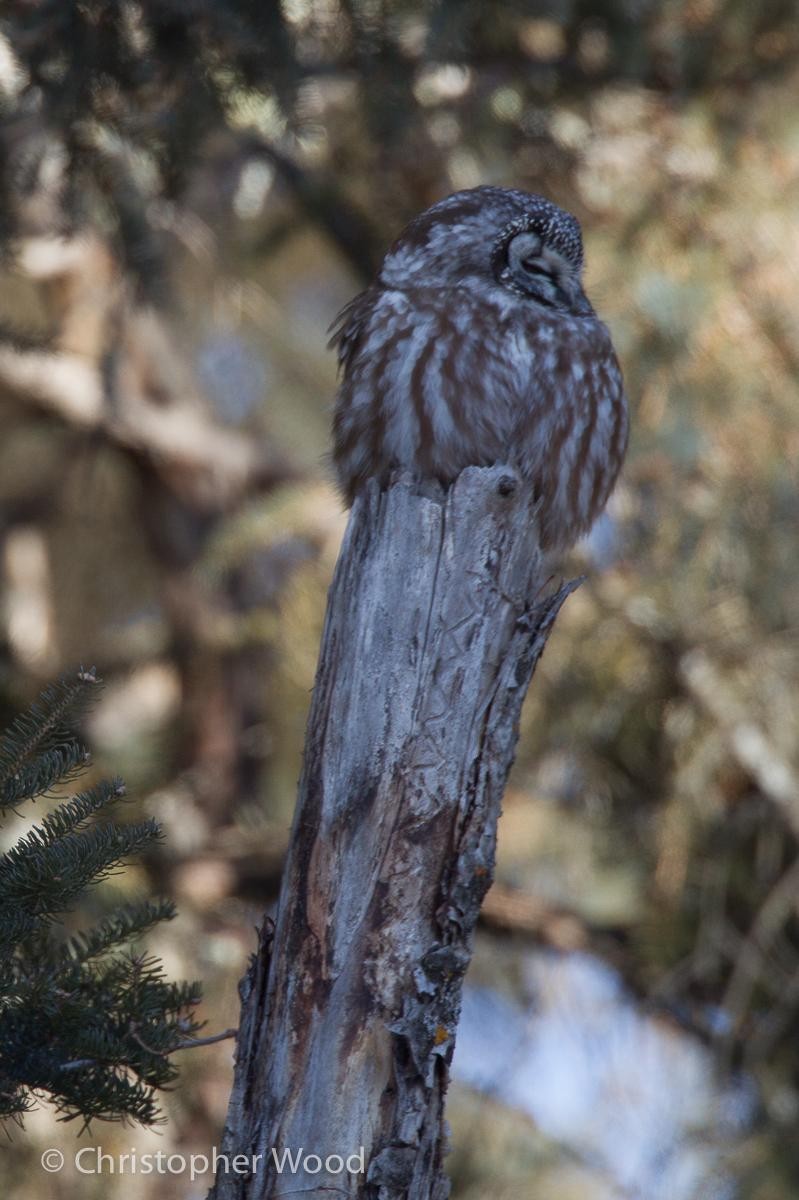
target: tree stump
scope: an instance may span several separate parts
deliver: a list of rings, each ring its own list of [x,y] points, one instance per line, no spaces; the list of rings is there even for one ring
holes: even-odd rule
[[[369,1197],[375,1200],[437,1200],[446,1196],[444,1103],[465,975],[480,905],[492,879],[498,815],[516,744],[520,709],[532,675],[560,607],[577,581],[543,595],[548,581],[539,548],[534,502],[512,468],[468,468],[447,492],[399,477],[386,492],[373,485],[355,502],[330,590],[294,823],[275,924],[265,922],[257,954],[245,979],[235,1075],[222,1153],[249,1157],[247,1170],[218,1170],[213,1197],[257,1200],[285,1195]]]

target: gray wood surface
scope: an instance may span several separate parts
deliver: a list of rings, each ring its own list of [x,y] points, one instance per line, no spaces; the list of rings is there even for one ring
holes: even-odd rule
[[[428,488],[425,495],[405,476],[382,493],[374,486],[355,502],[331,587],[307,735],[298,802],[275,926],[265,923],[257,956],[244,982],[236,1074],[222,1150],[228,1154],[262,1155],[253,1174],[218,1173],[214,1197],[349,1196],[427,1200],[447,1196],[443,1108],[463,984],[481,901],[492,879],[497,821],[517,738],[520,707],[559,607],[577,583],[554,587],[541,560],[531,499],[509,468],[466,469],[447,494]],[[362,1149],[365,1174],[339,1169],[335,1158],[317,1173],[315,1159],[295,1170],[276,1171],[274,1154],[356,1157]]]

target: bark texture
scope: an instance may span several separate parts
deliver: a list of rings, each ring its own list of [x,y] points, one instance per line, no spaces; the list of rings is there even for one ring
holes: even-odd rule
[[[369,1197],[379,1200],[438,1200],[446,1196],[444,1102],[465,973],[481,901],[492,879],[497,821],[517,737],[520,706],[554,620],[575,582],[547,594],[532,503],[511,469],[467,469],[447,493],[423,494],[404,476],[382,494],[375,486],[355,503],[330,591],[295,819],[275,926],[265,925],[258,954],[244,983],[236,1072],[222,1151],[261,1157],[251,1175],[218,1172],[214,1195],[219,1200],[287,1195]],[[279,1173],[275,1164],[284,1150],[315,1158]],[[365,1172],[340,1170],[337,1158],[358,1154],[363,1147]]]

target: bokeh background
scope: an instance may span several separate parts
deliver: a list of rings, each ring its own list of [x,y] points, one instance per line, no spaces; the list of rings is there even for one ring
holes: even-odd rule
[[[237,982],[255,945],[254,926],[275,898],[291,815],[326,592],[345,520],[324,460],[335,374],[324,331],[340,306],[368,281],[386,245],[411,215],[454,189],[492,182],[542,192],[577,213],[585,229],[588,293],[610,327],[625,370],[633,416],[630,456],[609,513],[567,566],[589,576],[563,612],[532,686],[500,831],[496,883],[487,900],[467,989],[451,1102],[453,1196],[471,1200],[789,1200],[799,1193],[799,15],[796,0],[282,0],[4,0],[0,17],[0,713],[7,720],[47,682],[78,663],[96,665],[107,686],[87,725],[97,773],[125,775],[135,811],[156,815],[167,835],[159,851],[90,895],[90,916],[139,891],[173,895],[181,915],[149,940],[173,976],[203,979],[208,1034],[237,1022]],[[46,1145],[209,1153],[218,1142],[231,1080],[231,1042],[186,1052],[159,1131],[55,1124],[45,1108],[11,1131],[0,1153],[11,1197],[203,1197],[208,1178],[43,1174],[37,1159]],[[24,828],[26,814],[1,832],[6,844]]]

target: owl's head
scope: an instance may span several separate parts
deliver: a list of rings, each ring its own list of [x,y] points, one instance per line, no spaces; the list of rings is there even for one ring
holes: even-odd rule
[[[583,248],[578,219],[541,196],[516,190],[484,186],[452,194],[412,220],[385,256],[379,279],[386,288],[467,286],[481,290],[490,287],[547,308],[578,315],[590,315],[594,312],[582,288]]]

